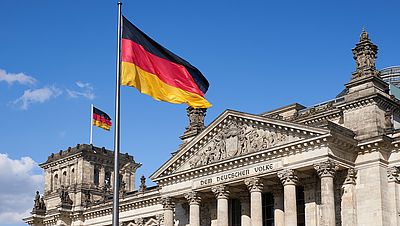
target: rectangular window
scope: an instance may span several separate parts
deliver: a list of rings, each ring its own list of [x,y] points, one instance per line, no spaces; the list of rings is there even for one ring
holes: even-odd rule
[[[263,193],[262,198],[262,202],[263,226],[274,226],[274,199],[272,193]]]
[[[241,226],[241,207],[240,200],[236,199],[231,199],[230,202],[230,225],[233,226]]]
[[[298,226],[305,226],[305,208],[304,191],[304,187],[300,186],[296,186],[296,196],[297,214],[297,218]]]

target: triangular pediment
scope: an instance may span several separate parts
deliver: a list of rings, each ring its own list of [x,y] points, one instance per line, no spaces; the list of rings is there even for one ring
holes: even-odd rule
[[[268,118],[262,116],[227,110],[216,119],[203,131],[189,142],[182,148],[158,170],[150,177],[155,181],[159,178],[194,169],[208,165],[216,164],[226,160],[248,155],[273,148],[326,134],[328,134],[329,130]]]

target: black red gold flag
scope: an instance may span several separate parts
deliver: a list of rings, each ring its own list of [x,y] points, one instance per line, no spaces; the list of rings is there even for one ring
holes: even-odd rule
[[[130,22],[123,16],[122,44],[121,53],[121,85],[136,87],[140,92],[149,95],[155,99],[173,103],[186,103],[190,106],[196,108],[207,108],[211,106],[204,96],[209,87],[209,83],[199,70],[183,59],[168,50],[149,37]]]
[[[93,125],[104,129],[108,131],[109,131],[111,126],[112,126],[111,118],[104,112],[93,106],[92,111],[93,111],[92,113],[93,121]]]

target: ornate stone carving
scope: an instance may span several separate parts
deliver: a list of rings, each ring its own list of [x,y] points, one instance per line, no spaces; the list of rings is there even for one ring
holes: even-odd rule
[[[201,201],[201,198],[197,192],[192,191],[192,192],[187,193],[184,195],[185,197],[188,201],[190,205],[194,204],[195,205],[199,205]]]
[[[390,167],[387,169],[388,181],[390,182],[394,182],[399,183],[400,181],[400,176],[399,178],[400,172],[400,171],[398,167]]]
[[[291,169],[286,169],[279,171],[277,175],[281,181],[281,182],[284,186],[286,185],[290,185],[290,184],[294,185],[298,182],[298,178],[295,170]]]
[[[356,48],[352,49],[353,55],[353,57],[356,63],[356,70],[353,74],[353,79],[356,78],[368,76],[373,75],[378,75],[378,72],[375,65],[376,63],[377,53],[378,49],[376,45],[375,45],[370,41],[368,33],[363,29],[363,30],[360,36],[360,41],[356,44]]]
[[[140,217],[135,219],[134,220],[135,225],[139,226],[143,226],[144,224],[144,219]]]
[[[143,174],[140,179],[141,183],[139,189],[140,192],[144,192],[146,189],[147,188],[146,183],[146,179]]]
[[[164,221],[164,214],[158,214],[155,216],[158,223],[158,225],[162,225]]]
[[[248,188],[250,192],[261,192],[264,186],[262,182],[261,183],[260,178],[254,177],[250,178],[248,178],[244,180],[244,182]]]
[[[46,210],[46,207],[44,201],[44,197],[40,195],[39,191],[36,191],[36,193],[34,201],[34,206],[32,212],[32,213],[37,214],[44,214]]]
[[[217,185],[213,187],[212,186],[211,190],[215,195],[217,199],[221,198],[226,199],[228,198],[230,193],[228,189],[225,185]]]
[[[164,209],[173,209],[175,207],[175,203],[173,199],[170,197],[163,197],[161,200],[161,204],[162,204]]]
[[[337,163],[333,161],[329,159],[329,160],[322,162],[314,164],[314,168],[317,172],[320,178],[321,177],[334,177],[335,174],[338,169]]]
[[[184,133],[180,138],[183,140],[195,136],[204,130],[205,126],[204,124],[204,120],[206,113],[207,109],[203,108],[197,108],[189,107],[185,110],[187,110],[187,114],[189,119],[189,125]]]
[[[356,183],[357,171],[355,169],[351,168],[349,168],[347,172],[347,174],[344,182],[345,186],[347,184],[351,184],[355,185]]]
[[[288,142],[288,135],[282,133],[255,128],[251,126],[242,124],[235,121],[231,121],[201,150],[189,161],[192,168],[209,164],[249,153],[255,152],[266,149]]]

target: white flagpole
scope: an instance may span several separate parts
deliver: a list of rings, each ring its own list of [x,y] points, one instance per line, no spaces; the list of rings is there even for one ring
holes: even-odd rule
[[[122,3],[118,1],[118,27],[117,31],[118,35],[117,40],[117,49],[116,72],[116,86],[115,109],[115,115],[114,150],[114,172],[113,193],[113,209],[112,222],[112,226],[119,226],[119,159],[120,137],[120,65],[121,43],[121,28],[122,12],[121,14]]]
[[[90,125],[90,144],[93,144],[93,104],[91,104],[91,114],[90,118],[91,116]]]

